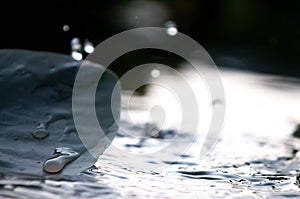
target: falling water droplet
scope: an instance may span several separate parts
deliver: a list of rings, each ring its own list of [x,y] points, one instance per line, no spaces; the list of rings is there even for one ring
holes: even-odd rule
[[[178,32],[177,26],[175,22],[173,21],[167,21],[164,25],[164,26],[166,29],[167,34],[170,36],[175,36]]]
[[[68,32],[70,30],[70,26],[67,24],[66,23],[63,27],[63,31],[66,32]]]
[[[171,36],[175,36],[176,35],[178,31],[177,28],[173,27],[171,27],[167,29],[167,34]]]
[[[71,42],[71,54],[72,58],[78,61],[82,60],[83,56],[81,52],[82,48],[79,38],[76,38],[76,37],[72,39]]]
[[[43,128],[40,128],[36,129],[36,130],[32,132],[32,136],[37,139],[43,139],[49,136],[49,133]]]
[[[84,44],[84,50],[86,53],[90,53],[89,54],[94,52],[94,47],[92,43],[90,41],[86,40]]]
[[[80,40],[80,39],[76,37],[72,39],[71,42],[71,47],[72,51],[81,51],[82,45],[81,47]]]
[[[155,69],[151,71],[151,76],[154,78],[158,78],[160,75],[160,71],[156,69]]]
[[[55,153],[54,154],[55,156],[45,161],[43,165],[43,170],[48,173],[57,173],[61,171],[67,164],[73,161],[80,156],[80,153],[79,153],[72,149],[67,147],[60,147],[55,149]]]
[[[74,51],[71,53],[72,58],[78,61],[82,60],[83,57],[81,53]]]

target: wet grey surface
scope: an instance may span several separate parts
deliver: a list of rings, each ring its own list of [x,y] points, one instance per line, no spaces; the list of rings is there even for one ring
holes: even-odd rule
[[[0,88],[1,95],[0,112],[0,153],[1,157],[0,164],[0,173],[13,173],[28,174],[39,177],[47,176],[49,172],[56,173],[65,168],[59,175],[73,175],[90,167],[96,162],[96,158],[89,154],[79,138],[74,125],[72,114],[72,90],[76,73],[82,62],[73,61],[69,56],[50,53],[36,52],[21,50],[0,50]],[[99,83],[98,90],[96,94],[97,103],[96,108],[100,123],[107,127],[114,124],[110,106],[111,100],[109,95],[114,87],[116,82],[115,76],[106,71]],[[100,66],[92,63],[83,63],[89,67],[98,67],[102,70]],[[118,131],[114,128],[106,131],[114,134]],[[52,169],[47,168],[50,164],[44,161],[51,159]],[[99,148],[99,154],[104,151],[104,147]],[[68,153],[64,152],[64,148],[68,148]],[[72,150],[74,155],[67,155]]]
[[[148,164],[164,164],[166,168],[153,171],[145,171],[127,160],[131,153],[142,155],[149,150],[159,150],[161,143],[171,141],[173,136],[180,133],[170,127],[155,134],[149,140],[142,137],[148,134],[149,124],[145,118],[138,117],[139,129],[124,117],[123,121],[126,130],[140,136],[133,137],[121,131],[118,132],[112,144],[124,150],[128,155],[110,153],[110,146],[99,158],[95,166],[75,175],[57,175],[50,178],[31,175],[30,172],[40,173],[42,168],[41,151],[30,152],[23,150],[21,154],[17,151],[7,150],[8,145],[3,143],[22,143],[17,147],[26,149],[27,144],[32,147],[34,143],[46,140],[51,137],[54,127],[48,126],[49,136],[42,139],[34,139],[31,133],[42,123],[48,121],[47,114],[40,114],[34,123],[29,113],[14,115],[9,112],[1,112],[1,133],[5,129],[13,129],[22,135],[17,137],[5,134],[1,134],[1,162],[0,197],[5,198],[148,198],[294,198],[300,198],[299,188],[296,182],[296,176],[300,169],[300,140],[292,135],[297,129],[297,125],[300,121],[299,88],[298,81],[291,81],[287,78],[234,71],[223,70],[221,73],[226,93],[226,120],[222,134],[212,152],[206,158],[200,158],[199,154],[203,135],[199,131],[199,137],[185,153],[174,155],[172,150],[168,152],[175,156],[181,156],[178,160],[169,162],[150,158]],[[131,113],[137,115],[144,111],[143,107],[147,107],[147,103],[151,103],[158,95],[160,89],[150,87],[145,96],[133,96],[138,105]],[[46,155],[42,156],[45,160],[52,157],[56,144],[50,143]],[[67,132],[72,132],[72,128],[66,128],[66,124],[57,122],[60,133]],[[8,100],[1,104],[1,108],[14,107],[16,103]],[[23,122],[16,130],[14,117]],[[168,83],[177,84],[162,73],[161,78],[165,78]],[[66,140],[64,146],[72,146],[71,140]],[[85,163],[81,160],[77,159],[77,166]],[[44,105],[35,103],[30,106],[38,107]],[[183,136],[182,143],[190,139]],[[25,172],[18,171],[25,166]],[[193,134],[183,133],[187,137]],[[126,93],[122,95],[126,99]]]

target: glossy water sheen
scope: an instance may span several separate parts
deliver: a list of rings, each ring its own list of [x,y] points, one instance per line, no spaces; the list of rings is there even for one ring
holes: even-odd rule
[[[300,112],[299,101],[300,97],[299,82],[279,77],[228,71],[221,71],[227,96],[227,114],[223,132],[214,149],[206,158],[202,159],[198,157],[199,146],[203,137],[199,137],[189,151],[183,154],[173,154],[182,157],[174,162],[164,161],[168,167],[163,170],[153,171],[142,171],[133,164],[128,164],[127,158],[105,152],[100,158],[95,167],[89,169],[77,175],[65,176],[60,176],[49,179],[48,176],[35,178],[31,176],[2,173],[0,184],[0,196],[7,198],[107,198],[300,198],[300,192],[295,180],[300,168],[300,140],[292,136],[300,120]],[[149,139],[142,138],[148,133],[149,126],[146,122],[149,118],[141,117],[145,103],[152,101],[158,96],[160,91],[149,88],[147,96],[136,98],[137,105],[143,104],[132,111],[141,124],[138,129],[130,123],[124,122],[133,135],[141,135],[132,137],[120,131],[112,143],[123,149],[133,153],[141,153],[158,148],[162,141],[168,141],[177,133],[171,128],[154,135]],[[53,158],[47,157],[45,164],[49,171],[59,171],[67,163],[79,155],[74,148],[58,148]],[[60,133],[72,134],[73,129],[66,124],[56,121],[56,125],[60,124]],[[13,125],[10,121],[2,119],[1,124],[6,126]],[[160,164],[159,160],[151,159],[148,164]],[[164,76],[167,82],[176,83]],[[33,156],[27,156],[32,161],[36,161]],[[39,123],[32,125],[31,132]],[[182,143],[189,139],[182,137]],[[45,117],[41,122],[48,121]],[[54,166],[48,166],[54,161]],[[60,118],[63,122],[67,118]],[[41,165],[44,160],[39,160]],[[51,129],[51,125],[45,128]],[[6,115],[7,119],[11,115]],[[25,139],[21,137],[17,139]]]

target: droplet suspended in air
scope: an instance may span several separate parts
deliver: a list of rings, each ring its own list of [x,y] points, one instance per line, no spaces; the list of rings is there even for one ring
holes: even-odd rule
[[[167,34],[171,36],[175,36],[178,32],[177,28],[173,27],[171,27],[167,29]]]
[[[66,32],[68,32],[70,30],[70,26],[66,24],[63,26],[63,31]]]
[[[80,39],[76,37],[72,39],[71,42],[71,54],[72,58],[78,61],[82,60],[83,58],[83,56],[81,52],[82,50],[82,46],[80,42]]]
[[[177,24],[173,21],[167,21],[164,25],[164,26],[166,29],[167,34],[170,36],[174,36],[178,33]]]
[[[160,75],[160,71],[156,69],[153,69],[151,72],[151,76],[154,78],[158,78]]]
[[[82,45],[81,47],[80,39],[76,37],[72,39],[71,42],[71,47],[72,51],[81,51]]]
[[[92,43],[93,42],[91,42],[87,40],[86,40],[84,44],[84,51],[89,54],[94,52],[94,47]]]
[[[82,60],[83,56],[80,52],[74,51],[71,53],[72,58],[78,61]]]

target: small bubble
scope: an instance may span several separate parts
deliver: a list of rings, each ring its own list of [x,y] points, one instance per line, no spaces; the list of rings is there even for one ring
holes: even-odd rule
[[[70,26],[66,24],[63,26],[63,31],[66,32],[68,32],[70,30]]]

